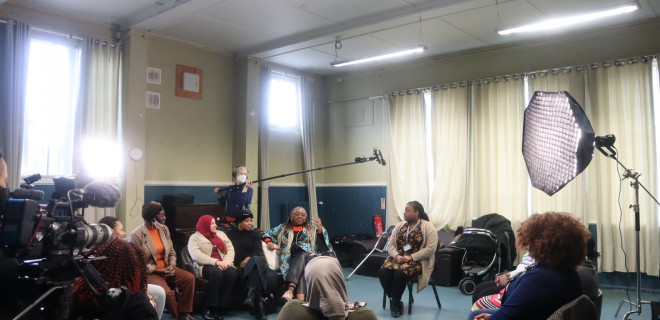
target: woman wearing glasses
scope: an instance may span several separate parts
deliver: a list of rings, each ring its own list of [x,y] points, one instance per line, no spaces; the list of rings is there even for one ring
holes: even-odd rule
[[[295,291],[299,283],[304,270],[304,257],[310,254],[315,254],[329,250],[331,247],[327,231],[322,225],[320,218],[316,217],[311,224],[308,218],[307,213],[303,207],[297,207],[291,210],[286,223],[281,224],[274,228],[265,232],[267,238],[264,240],[267,244],[269,250],[278,250],[278,253],[281,271],[288,284],[288,288],[282,298],[288,301],[293,299]],[[296,297],[304,301],[304,294],[301,290]]]

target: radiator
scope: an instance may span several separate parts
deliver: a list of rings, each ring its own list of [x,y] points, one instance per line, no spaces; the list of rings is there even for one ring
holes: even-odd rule
[[[281,222],[283,223],[287,221],[289,214],[293,208],[298,207],[303,207],[308,213],[309,215],[309,202],[307,201],[300,201],[296,202],[286,202],[281,204]]]

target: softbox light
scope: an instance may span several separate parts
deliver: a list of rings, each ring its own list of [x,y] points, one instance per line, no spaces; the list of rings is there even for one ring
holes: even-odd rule
[[[524,116],[522,151],[531,181],[533,186],[543,191],[550,196],[557,192],[584,170],[590,162],[593,156],[595,133],[583,110],[572,96],[567,91],[557,92],[548,92],[536,91],[525,111]]]

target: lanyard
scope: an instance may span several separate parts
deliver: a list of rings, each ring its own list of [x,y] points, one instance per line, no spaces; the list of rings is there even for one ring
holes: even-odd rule
[[[406,232],[406,242],[408,242],[408,238],[411,231],[415,229],[419,223],[419,219],[418,221],[412,228],[412,230],[409,225],[408,228]]]

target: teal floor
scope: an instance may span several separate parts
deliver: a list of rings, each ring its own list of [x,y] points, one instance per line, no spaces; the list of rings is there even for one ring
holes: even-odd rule
[[[414,295],[414,302],[411,315],[405,314],[398,319],[450,319],[462,320],[467,318],[471,304],[471,297],[461,293],[457,287],[436,287],[443,307],[438,310],[434,296],[433,291],[430,287],[419,293]],[[382,291],[378,278],[354,275],[346,282],[350,301],[365,301],[376,313],[379,319],[392,319],[389,309],[382,309]],[[604,296],[601,314],[601,319],[622,319],[625,313],[630,310],[629,304],[624,304],[619,313],[618,317],[614,317],[617,308],[623,299],[628,299],[625,290],[618,290],[602,289]],[[225,313],[225,319],[254,319],[246,310],[236,310]],[[643,304],[641,315],[634,314],[627,319],[643,319],[647,320],[651,318],[651,305]],[[653,301],[660,301],[660,294],[654,294],[642,292],[641,296],[642,300]],[[630,297],[634,302],[637,297],[633,284],[630,291]],[[408,306],[407,290],[403,299],[406,311]],[[345,276],[351,273],[353,269],[344,269]],[[173,319],[169,314],[164,314],[162,319]],[[267,317],[272,320],[276,319],[277,314],[272,314]],[[196,314],[197,319],[202,319],[201,315]]]

